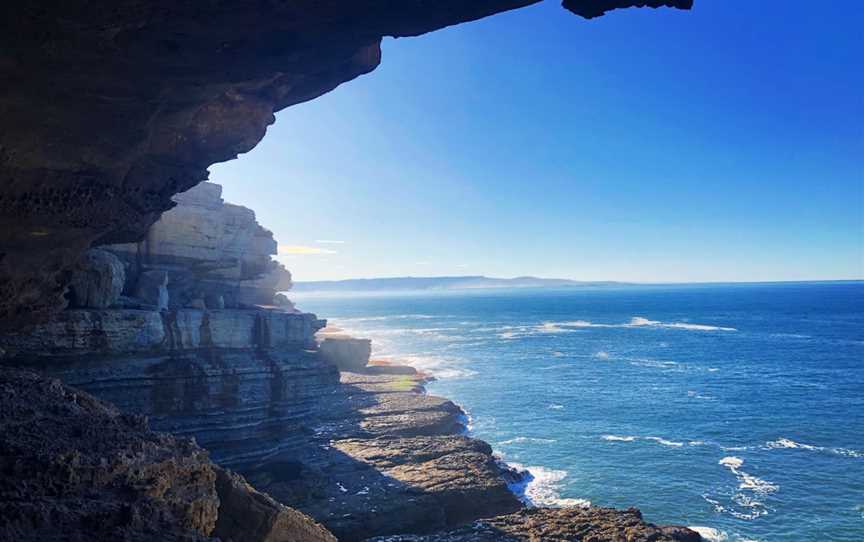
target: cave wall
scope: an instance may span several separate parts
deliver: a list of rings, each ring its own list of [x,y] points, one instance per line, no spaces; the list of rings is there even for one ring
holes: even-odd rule
[[[210,164],[232,159],[254,147],[274,120],[274,111],[323,95],[340,84],[375,69],[381,59],[380,43],[383,36],[411,36],[532,4],[539,0],[360,0],[349,2],[310,0],[236,0],[156,2],[150,0],[84,1],[45,0],[25,3],[6,2],[0,9],[0,190],[0,327],[14,328],[45,319],[65,306],[64,294],[72,266],[91,245],[138,242],[160,214],[172,206],[171,196],[205,180]],[[693,0],[565,0],[565,7],[580,16],[595,17],[610,9],[640,5],[689,7]]]

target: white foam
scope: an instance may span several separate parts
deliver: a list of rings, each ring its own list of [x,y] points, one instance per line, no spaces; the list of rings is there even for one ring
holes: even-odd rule
[[[634,436],[605,435],[600,436],[603,440],[619,442],[630,442],[634,441],[638,438]]]
[[[526,482],[520,486],[513,486],[512,489],[517,492],[527,504],[534,506],[563,507],[582,507],[586,508],[591,506],[591,502],[585,499],[571,498],[563,498],[560,494],[561,483],[569,473],[565,470],[548,469],[541,466],[530,466],[526,467],[517,463],[510,463],[511,466],[517,469],[527,471],[530,475],[526,478]]]
[[[547,407],[550,409],[555,410],[559,410],[564,409],[564,406],[559,404],[551,404]]]
[[[704,526],[688,526],[688,528],[698,533],[702,538],[708,542],[724,542],[728,540],[728,536],[726,532],[718,529]]]
[[[607,352],[602,350],[597,352],[593,355],[594,358],[601,359],[609,359],[611,355]]]
[[[791,439],[781,437],[777,440],[766,442],[765,447],[769,449],[799,449],[811,451],[832,453],[843,456],[857,458],[864,457],[864,452],[846,448],[834,447],[826,447],[797,442]]]
[[[744,464],[744,460],[739,457],[731,456],[726,456],[718,462],[720,464],[729,469],[738,479],[738,489],[751,492],[755,495],[767,495],[775,492],[781,488],[778,485],[763,479],[759,478],[741,470],[741,468]],[[750,496],[739,493],[732,498],[739,504],[752,508],[760,507],[763,504]]]
[[[680,447],[684,446],[684,442],[671,441],[663,438],[650,436],[648,437],[643,437],[647,440],[650,440],[656,442],[665,446],[674,447]]]
[[[543,438],[529,437],[520,436],[500,442],[499,444],[503,445],[507,445],[517,443],[534,443],[549,444],[557,442],[556,440]]]
[[[421,371],[427,372],[431,374],[436,378],[443,380],[470,378],[477,375],[477,371],[462,366],[459,360],[441,356],[417,354],[413,355],[378,355],[377,357],[384,360],[411,366]]]
[[[653,327],[679,329],[698,331],[737,331],[737,328],[707,325],[676,322],[671,323],[651,320],[643,317],[633,317],[629,323],[629,327]]]

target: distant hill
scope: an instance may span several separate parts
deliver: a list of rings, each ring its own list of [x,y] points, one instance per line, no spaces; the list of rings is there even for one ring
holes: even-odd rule
[[[485,289],[502,288],[552,288],[575,287],[619,286],[627,283],[607,281],[577,281],[566,279],[542,278],[527,276],[512,278],[496,278],[481,276],[451,276],[449,277],[403,277],[360,279],[350,279],[334,281],[301,281],[294,284],[293,292],[329,291],[334,292],[343,291],[348,292],[426,290]]]

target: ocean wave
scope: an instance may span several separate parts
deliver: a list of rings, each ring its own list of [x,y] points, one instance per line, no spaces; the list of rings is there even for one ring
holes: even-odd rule
[[[684,442],[673,441],[659,437],[648,436],[650,437],[643,437],[647,440],[653,441],[668,447],[684,447]]]
[[[716,511],[720,513],[726,513],[738,519],[747,520],[752,520],[767,514],[772,510],[761,500],[779,490],[779,486],[771,482],[757,477],[742,470],[744,460],[736,456],[725,456],[717,462],[728,469],[736,478],[738,484],[734,491],[729,498],[729,506],[724,505],[718,500],[707,495],[703,495],[704,499],[713,505]]]
[[[388,354],[375,356],[382,360],[411,366],[420,371],[426,372],[438,379],[444,380],[461,379],[470,378],[477,375],[477,371],[464,367],[461,360],[447,357],[430,355],[417,354],[409,355]]]
[[[683,442],[674,441],[659,437],[654,436],[640,437],[642,436],[621,435],[605,434],[600,437],[601,439],[612,442],[632,442],[638,440],[645,440],[655,442],[664,446],[676,448],[685,446]]]
[[[557,322],[547,322],[558,328],[651,328],[660,328],[677,329],[693,331],[738,331],[736,328],[684,322],[667,322],[652,320],[639,316],[634,316],[629,322],[617,324],[611,323],[597,323],[584,320],[576,320]]]
[[[690,391],[687,391],[687,396],[690,397],[697,399],[704,400],[711,400],[715,399],[715,397],[708,395],[704,395],[692,390],[688,390]]]
[[[630,442],[634,441],[639,437],[631,436],[607,435],[602,435],[601,437],[603,440],[621,442]]]
[[[550,404],[547,409],[558,410],[564,409],[564,405],[556,404]]]
[[[702,526],[688,526],[688,528],[696,532],[707,542],[724,542],[728,541],[728,534],[724,531],[714,528]]]
[[[534,443],[549,444],[557,442],[555,439],[540,438],[534,437],[528,437],[521,436],[499,442],[500,445],[506,445],[518,443]]]
[[[781,437],[777,440],[766,442],[765,448],[772,449],[798,449],[819,452],[831,453],[847,457],[859,458],[864,457],[864,452],[847,448],[835,447],[829,447],[819,446],[797,442],[793,440]]]
[[[516,463],[507,463],[511,467],[528,473],[517,483],[510,485],[511,490],[527,504],[531,506],[564,507],[582,507],[586,508],[591,506],[591,502],[585,499],[571,498],[563,498],[560,493],[562,483],[569,473],[565,470],[550,469],[540,466],[526,466]]]

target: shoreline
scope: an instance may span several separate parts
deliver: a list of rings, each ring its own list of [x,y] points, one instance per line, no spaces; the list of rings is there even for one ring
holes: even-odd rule
[[[613,533],[628,532],[645,531],[645,540],[706,541],[695,531],[685,527],[671,526],[658,526],[645,522],[637,509],[619,510],[594,506],[586,499],[566,499],[556,493],[553,500],[541,502],[531,494],[531,483],[542,481],[544,475],[518,463],[510,463],[487,442],[475,436],[471,427],[471,416],[463,406],[447,398],[430,394],[426,385],[436,380],[434,373],[401,363],[397,359],[372,359],[370,347],[370,359],[362,372],[340,371],[341,385],[353,385],[370,377],[386,387],[396,384],[399,390],[391,393],[409,393],[419,400],[447,405],[449,422],[439,425],[427,438],[437,439],[439,445],[446,442],[451,451],[447,463],[468,450],[472,453],[480,452],[479,461],[455,474],[449,469],[448,481],[458,483],[461,502],[466,491],[472,495],[470,501],[498,502],[484,510],[473,510],[458,521],[447,521],[453,530],[442,538],[440,533],[428,538],[429,542],[483,540],[488,538],[474,538],[480,525],[488,521],[491,530],[498,534],[487,540],[505,540],[497,537],[502,529],[517,538],[568,540],[567,535],[543,532],[544,526],[551,525],[562,533],[577,532],[582,536],[585,530],[595,529],[601,540],[614,539]],[[321,337],[336,340],[359,341],[343,329],[329,326],[322,330]],[[369,539],[381,542],[425,542],[422,529],[420,535],[400,536],[389,535]],[[393,428],[398,433],[412,427],[418,416],[423,419],[422,409],[409,409],[401,421],[402,428]],[[368,459],[386,454],[378,446],[389,447],[386,443],[375,441],[362,457]],[[421,463],[413,463],[411,458],[401,466],[405,469],[420,472],[428,468],[420,457]],[[414,383],[408,390],[404,383],[406,378]],[[479,474],[475,467],[482,463],[484,471]],[[384,474],[391,475],[395,472],[385,469]],[[470,530],[459,525],[472,524]]]

